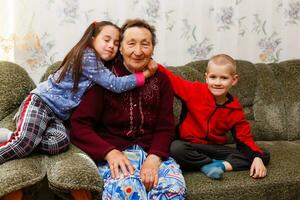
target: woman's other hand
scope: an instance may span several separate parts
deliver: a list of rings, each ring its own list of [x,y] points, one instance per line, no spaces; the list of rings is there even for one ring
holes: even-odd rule
[[[149,154],[146,159],[142,166],[140,174],[140,177],[145,187],[148,191],[150,190],[158,184],[159,177],[158,176],[159,168],[161,164],[161,158],[153,154]]]

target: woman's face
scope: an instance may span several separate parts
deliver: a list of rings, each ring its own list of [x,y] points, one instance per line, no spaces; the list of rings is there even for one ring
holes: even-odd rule
[[[121,43],[120,50],[121,54],[122,54],[125,66],[131,71],[133,72],[137,71],[141,71],[147,66],[151,59],[153,52],[154,48],[152,42],[152,35],[150,31],[148,29],[140,27],[132,27],[125,30],[123,39]]]
[[[119,30],[114,27],[115,26],[108,25],[104,27],[103,28],[99,34],[93,39],[93,46],[96,51],[102,60],[107,61],[111,60],[115,57],[119,47]]]

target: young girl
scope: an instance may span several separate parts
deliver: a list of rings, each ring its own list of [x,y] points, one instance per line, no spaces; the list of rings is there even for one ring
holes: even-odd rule
[[[73,108],[79,104],[84,93],[91,85],[98,84],[107,89],[117,93],[129,90],[144,84],[144,79],[154,74],[157,68],[154,62],[148,66],[147,70],[143,72],[121,77],[117,77],[106,68],[103,63],[110,64],[118,52],[120,37],[119,27],[107,21],[93,23],[89,26],[80,40],[71,50],[66,56],[58,70],[45,81],[39,84],[23,102],[20,107],[18,112],[15,117],[16,121],[16,131],[12,133],[8,140],[0,142],[0,164],[12,159],[26,156],[36,149],[42,152],[50,154],[56,154],[66,150],[69,143],[69,137],[63,122],[68,119]],[[0,129],[0,135],[10,134]]]

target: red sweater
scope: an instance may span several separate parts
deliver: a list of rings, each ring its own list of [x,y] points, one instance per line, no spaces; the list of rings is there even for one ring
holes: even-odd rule
[[[161,66],[159,70],[165,73],[169,77],[175,93],[186,105],[187,111],[186,115],[179,128],[179,131],[181,139],[192,143],[209,144],[218,144],[223,145],[227,143],[228,139],[226,135],[227,131],[231,131],[239,149],[247,156],[252,159],[255,157],[263,157],[263,152],[254,142],[249,123],[245,118],[243,110],[241,105],[237,99],[229,94],[228,97],[232,100],[224,105],[217,106],[214,97],[209,90],[207,85],[199,82],[192,82],[185,80],[180,77],[175,75],[170,71]]]
[[[123,150],[130,146],[137,144],[141,146],[147,153],[155,154],[164,159],[168,157],[170,144],[174,137],[175,128],[173,112],[173,98],[174,94],[170,83],[166,75],[158,71],[155,75],[147,79],[143,87],[136,88],[130,91],[119,94],[115,94],[96,85],[89,89],[79,105],[73,113],[71,117],[71,141],[80,148],[97,161],[102,161],[108,152],[114,149]],[[116,75],[122,76],[130,73],[122,66],[112,68]]]

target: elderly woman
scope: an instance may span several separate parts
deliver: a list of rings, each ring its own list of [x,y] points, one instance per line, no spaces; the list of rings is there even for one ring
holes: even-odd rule
[[[162,72],[157,71],[151,78],[147,79],[144,86],[121,94],[115,94],[98,86],[93,86],[87,93],[79,106],[74,112],[71,118],[71,141],[94,159],[99,166],[100,174],[104,181],[103,199],[184,199],[186,190],[184,179],[178,165],[173,159],[169,157],[169,148],[174,136],[173,97],[173,93],[172,88],[168,79]],[[150,61],[154,50],[156,36],[154,28],[142,20],[136,19],[134,20],[129,20],[121,27],[121,41],[120,52],[122,57],[111,69],[116,75],[121,76],[127,75],[134,72],[143,71]]]

